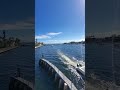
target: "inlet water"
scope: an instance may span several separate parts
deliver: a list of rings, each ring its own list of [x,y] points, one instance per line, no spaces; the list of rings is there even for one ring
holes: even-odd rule
[[[75,74],[76,71],[72,69],[75,69],[68,64],[70,63],[68,63],[60,57],[59,52],[60,52],[72,60],[80,61],[84,61],[85,48],[83,44],[53,44],[55,45],[51,44],[53,45],[46,45],[39,48],[35,49],[35,70],[36,78],[35,76],[36,86],[36,90],[56,90],[58,89],[53,80],[52,77],[50,77],[46,71],[39,66],[39,64],[38,64],[40,59],[43,53],[45,59],[49,61],[53,64],[65,74],[75,85],[78,89],[79,90],[84,87],[83,86],[81,82],[80,82],[78,78]]]

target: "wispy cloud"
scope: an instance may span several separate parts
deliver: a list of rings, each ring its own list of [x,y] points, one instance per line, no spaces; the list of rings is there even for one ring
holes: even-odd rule
[[[48,39],[52,37],[45,35],[41,35],[39,36],[35,36],[35,39]]]
[[[58,35],[63,33],[61,32],[49,32],[51,33],[47,33],[47,35],[53,36]]]
[[[34,18],[29,18],[23,21],[18,21],[10,23],[0,23],[0,30],[22,30],[20,29],[24,30],[29,29],[34,29]]]
[[[63,32],[52,32],[48,33],[44,35],[39,35],[35,36],[35,39],[49,39],[53,37],[54,36],[56,36],[62,33]]]

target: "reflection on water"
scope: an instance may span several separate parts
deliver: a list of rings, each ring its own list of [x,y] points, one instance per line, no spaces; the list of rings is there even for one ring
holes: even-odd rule
[[[9,83],[10,77],[15,75],[17,67],[20,67],[21,69],[22,77],[23,77],[27,80],[32,81],[30,82],[34,82],[34,54],[33,56],[34,52],[34,48],[29,46],[25,46],[27,47],[20,47],[9,51],[4,53],[0,54],[0,81],[1,79],[0,84],[0,90],[8,90]]]
[[[118,66],[119,64],[120,52],[119,54],[120,49],[117,49],[117,47],[115,47],[113,43],[105,43],[101,45],[102,44],[98,44],[92,43],[94,44],[86,44],[86,59],[85,57],[86,63],[86,78],[87,78],[86,80],[90,83],[96,87],[97,87],[99,88],[95,88],[93,89],[100,90],[100,89],[105,90],[109,89],[112,90],[119,90],[120,88],[120,87],[115,85],[119,84],[120,78],[119,80],[120,75],[119,77],[119,71],[120,67]],[[89,90],[90,87],[88,86],[91,85],[86,83],[86,90]]]

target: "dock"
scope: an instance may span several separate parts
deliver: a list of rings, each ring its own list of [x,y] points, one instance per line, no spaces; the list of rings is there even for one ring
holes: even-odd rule
[[[20,77],[19,77],[15,78],[15,79],[25,84],[33,90],[34,90],[34,86],[33,83],[30,82]]]
[[[9,90],[35,90],[34,87],[33,83],[30,82],[20,77],[11,77],[10,80],[9,86]]]
[[[21,69],[19,68],[17,68],[17,72],[15,76],[10,77],[9,90],[36,90],[33,88],[35,88],[33,83],[27,80],[21,76]]]
[[[45,68],[47,68],[50,73],[54,76],[55,82],[58,82],[58,86],[59,84],[58,88],[64,90],[78,90],[75,86],[63,73],[54,65],[48,61],[44,59],[40,59],[39,64]],[[81,90],[83,90],[82,88]]]

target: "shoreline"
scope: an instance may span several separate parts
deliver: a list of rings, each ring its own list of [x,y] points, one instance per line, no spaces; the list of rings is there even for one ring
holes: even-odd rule
[[[5,52],[9,51],[13,49],[18,48],[18,46],[16,46],[12,47],[2,48],[0,48],[0,54],[4,53]]]
[[[40,47],[44,45],[38,45],[40,46],[35,46],[35,49]]]

